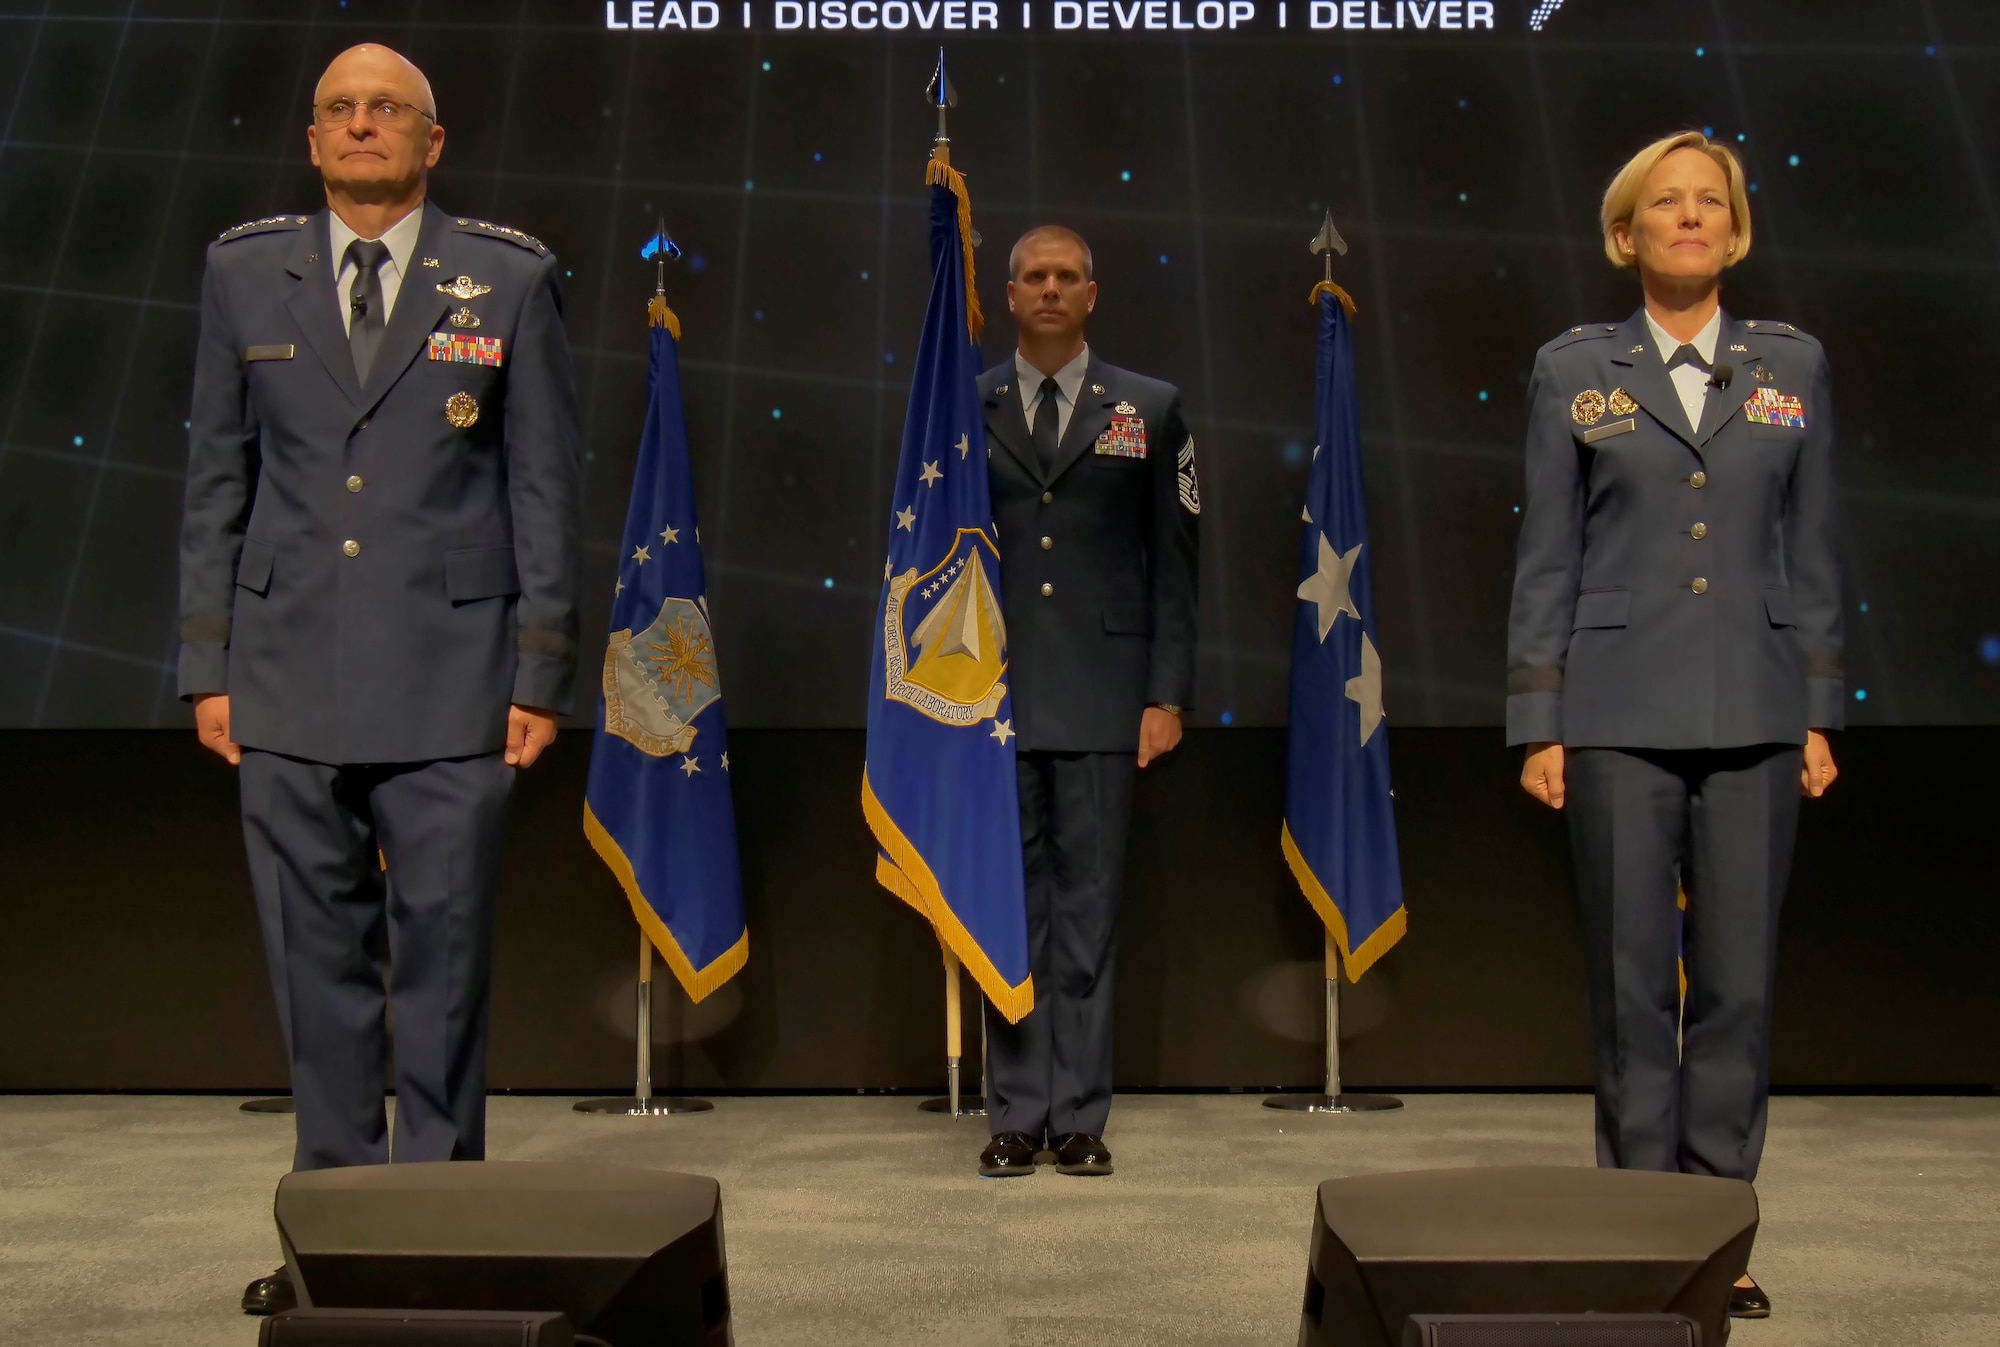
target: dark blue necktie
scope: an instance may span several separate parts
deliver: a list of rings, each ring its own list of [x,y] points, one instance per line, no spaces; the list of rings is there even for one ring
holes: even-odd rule
[[[357,267],[350,293],[349,340],[358,382],[365,386],[386,325],[386,305],[378,270],[390,253],[384,242],[357,239],[349,244],[345,257]]]

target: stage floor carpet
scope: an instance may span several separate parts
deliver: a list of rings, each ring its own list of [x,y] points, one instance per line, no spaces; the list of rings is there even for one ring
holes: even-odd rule
[[[919,1112],[907,1097],[723,1098],[712,1114],[646,1119],[581,1117],[561,1098],[494,1097],[491,1107],[492,1158],[599,1162],[700,1172],[721,1180],[737,1342],[743,1346],[952,1343],[973,1347],[1286,1344],[1295,1340],[1315,1182],[1354,1172],[1512,1163],[1591,1164],[1589,1098],[1575,1095],[1412,1095],[1401,1113],[1333,1118],[1278,1114],[1249,1095],[1120,1097],[1108,1135],[1119,1169],[1110,1179],[1065,1178],[1046,1168],[1030,1178],[980,1182],[972,1171],[984,1126]],[[270,1196],[291,1154],[290,1118],[244,1115],[229,1097],[0,1096],[0,1337],[19,1343],[253,1344],[257,1324],[236,1311],[241,1285],[276,1263]],[[1753,1269],[1776,1301],[1772,1320],[1737,1326],[1737,1347],[1987,1347],[2000,1341],[2000,1099],[1787,1097],[1774,1100],[1760,1197],[1764,1216]]]

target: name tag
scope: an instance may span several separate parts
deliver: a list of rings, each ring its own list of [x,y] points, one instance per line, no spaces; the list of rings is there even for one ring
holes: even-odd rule
[[[1109,426],[1095,442],[1095,454],[1142,459],[1147,458],[1148,448],[1144,419],[1135,415],[1115,414]]]
[[[291,343],[277,344],[253,345],[246,348],[244,358],[246,362],[250,362],[294,359],[295,345]]]
[[[1587,445],[1606,439],[1634,431],[1636,427],[1636,418],[1626,418],[1621,420],[1594,427],[1584,431],[1581,437],[1582,442]]]
[[[430,360],[454,363],[468,363],[486,366],[497,367],[503,364],[503,339],[496,337],[481,337],[434,331],[429,337],[428,356]]]

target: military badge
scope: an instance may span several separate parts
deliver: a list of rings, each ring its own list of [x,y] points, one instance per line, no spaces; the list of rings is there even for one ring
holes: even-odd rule
[[[437,292],[457,299],[462,302],[491,293],[493,287],[475,282],[469,275],[460,275],[449,283],[441,282],[436,285]]]
[[[1594,389],[1588,389],[1574,397],[1571,406],[1571,414],[1574,421],[1578,424],[1586,426],[1594,425],[1605,414],[1607,403],[1603,393]]]
[[[636,636],[629,628],[610,635],[602,675],[606,733],[625,740],[643,753],[659,758],[687,752],[697,735],[694,720],[721,696],[712,630],[701,604],[683,598],[667,597],[653,622]]]
[[[1191,515],[1199,517],[1201,511],[1201,502],[1195,468],[1195,438],[1190,434],[1178,454],[1178,492],[1181,505]]]
[[[981,531],[962,528],[956,531],[951,552],[930,571],[920,574],[913,568],[891,578],[884,608],[885,696],[947,726],[971,726],[994,715],[1008,690],[1000,681],[1008,665],[1004,616],[987,568],[998,571],[998,551]]]
[[[1775,385],[1777,375],[1763,364],[1759,364],[1753,368],[1753,376],[1756,382],[1761,385]]]
[[[449,320],[454,327],[467,328],[476,328],[481,326],[481,319],[466,306],[462,306],[451,314]]]
[[[503,339],[465,336],[444,332],[432,332],[428,341],[428,356],[431,361],[472,364],[499,368],[503,361]]]
[[[463,390],[452,394],[445,404],[445,418],[452,426],[459,429],[468,429],[477,422],[480,412],[477,400]]]
[[[1098,438],[1094,445],[1096,455],[1143,459],[1147,458],[1148,448],[1145,425],[1142,418],[1128,414],[1114,414],[1109,426]]]
[[[1807,424],[1801,400],[1798,396],[1781,394],[1774,386],[1760,385],[1743,407],[1746,421],[1758,424],[1804,430]]]
[[[1619,417],[1632,416],[1638,409],[1638,405],[1628,392],[1621,387],[1613,390],[1606,401],[1606,408],[1611,415]]]
[[[1131,416],[1137,413],[1137,407],[1127,401],[1121,401],[1114,408],[1114,412],[1119,415]]]

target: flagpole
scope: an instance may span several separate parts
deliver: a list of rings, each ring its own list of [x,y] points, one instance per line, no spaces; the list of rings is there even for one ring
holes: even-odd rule
[[[655,1096],[652,1087],[652,1051],[653,1029],[652,1002],[654,950],[650,937],[641,929],[637,989],[636,1043],[636,1082],[633,1096],[580,1100],[573,1106],[576,1112],[599,1115],[662,1116],[705,1112],[713,1109],[712,1101],[684,1096]]]
[[[1339,988],[1341,977],[1341,960],[1339,946],[1332,931],[1325,932],[1325,1080],[1323,1093],[1304,1095],[1267,1095],[1262,1102],[1265,1107],[1291,1112],[1344,1114],[1382,1112],[1401,1109],[1404,1103],[1396,1097],[1376,1094],[1343,1093],[1340,1088],[1340,1031]]]
[[[963,1095],[961,1087],[962,1040],[962,965],[956,954],[947,946],[942,946],[945,975],[945,1031],[948,1092],[946,1096],[926,1099],[918,1107],[925,1112],[949,1113],[953,1118],[983,1117],[987,1114],[986,1101],[982,1095]],[[981,1016],[982,1058],[981,1090],[986,1088],[986,1049],[983,1012]]]

